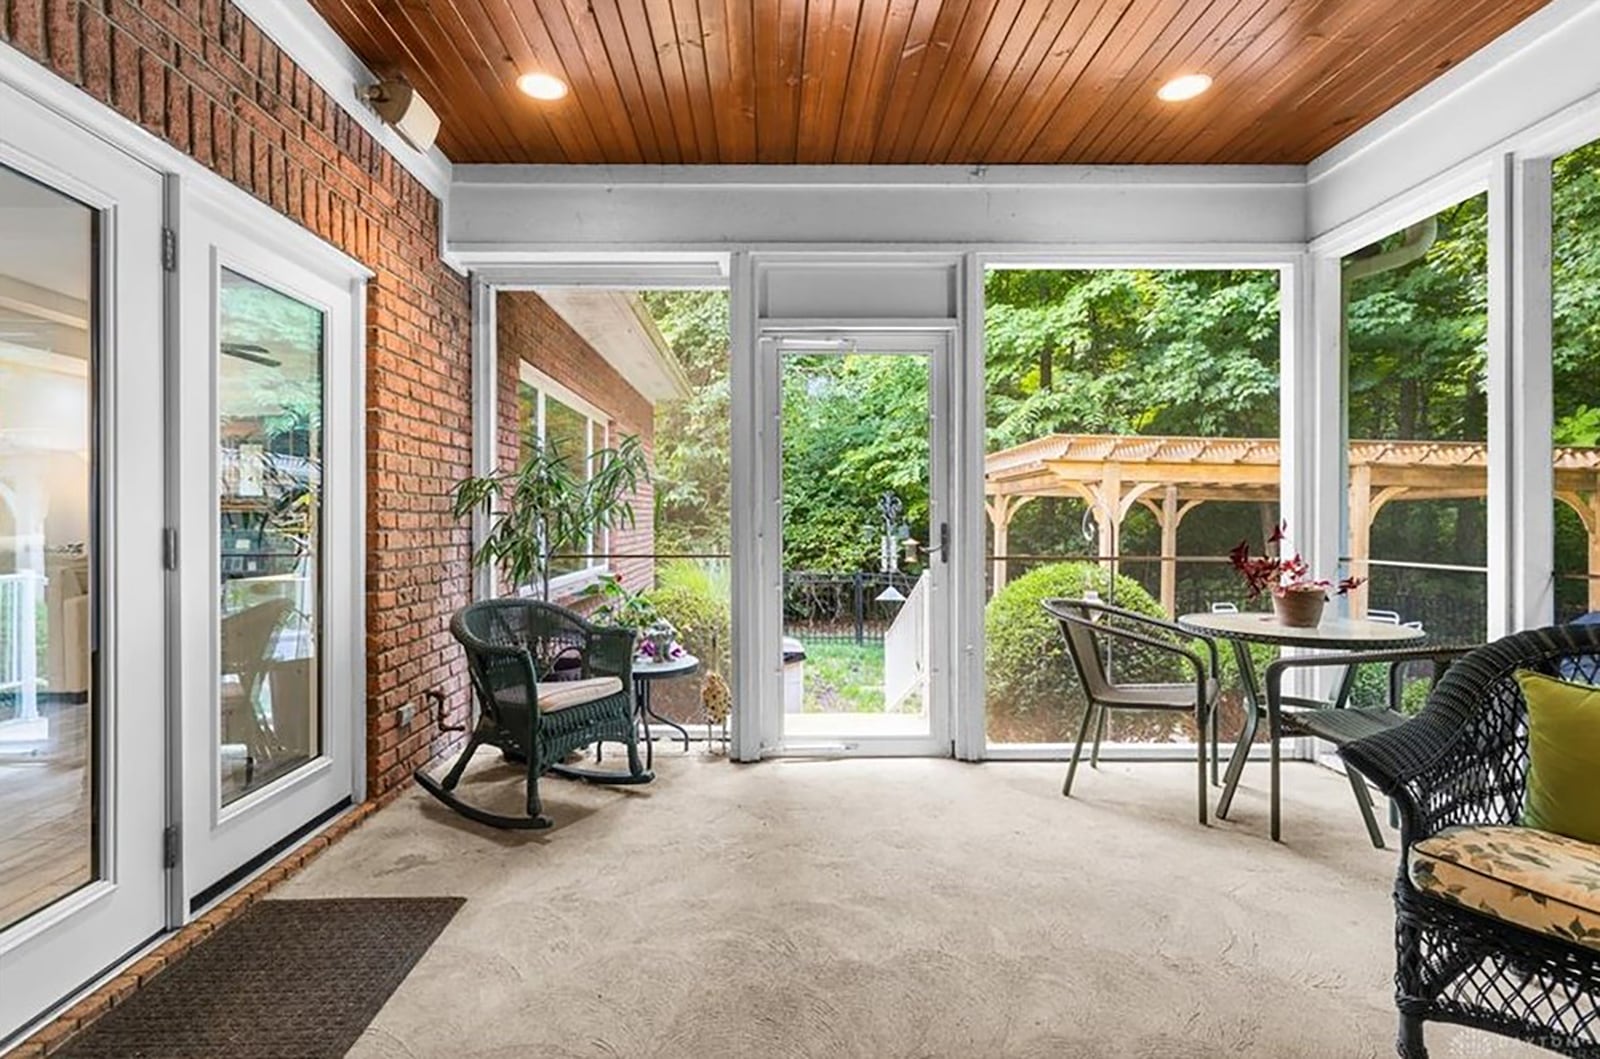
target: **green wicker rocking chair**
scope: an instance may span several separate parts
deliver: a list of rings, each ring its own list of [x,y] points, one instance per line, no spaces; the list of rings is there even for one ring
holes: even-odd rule
[[[441,781],[420,770],[413,774],[422,788],[466,818],[497,828],[543,829],[553,824],[543,813],[538,784],[545,772],[597,783],[634,785],[652,782],[654,775],[642,765],[637,745],[631,667],[634,648],[633,631],[593,625],[575,612],[555,604],[523,599],[500,599],[472,604],[453,616],[450,631],[465,649],[480,716],[461,755]],[[509,761],[527,763],[526,816],[508,816],[487,812],[461,800],[454,791],[474,753],[483,745],[498,747]],[[627,773],[584,770],[561,764],[573,752],[605,740],[625,743],[629,765]]]

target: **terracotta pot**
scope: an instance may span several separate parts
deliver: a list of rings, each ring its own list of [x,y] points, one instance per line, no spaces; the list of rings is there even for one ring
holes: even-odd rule
[[[1326,595],[1322,589],[1290,590],[1273,593],[1273,604],[1275,615],[1282,625],[1294,628],[1314,628],[1319,625],[1326,601]]]

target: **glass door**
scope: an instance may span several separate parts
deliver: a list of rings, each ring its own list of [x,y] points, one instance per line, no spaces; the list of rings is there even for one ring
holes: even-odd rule
[[[0,325],[0,1049],[28,1023],[162,930],[166,924],[167,871],[164,863],[167,763],[165,576],[161,561],[164,498],[161,228],[164,189],[159,174],[0,88]]]
[[[947,414],[947,340],[943,334],[821,333],[785,336],[773,345],[779,394],[779,496],[782,561],[781,655],[783,660],[781,746],[790,751],[950,754],[950,727],[944,683],[950,623],[945,618],[950,566],[950,526],[946,496],[950,443]]]
[[[182,247],[185,338],[181,380],[183,590],[185,739],[184,888],[192,911],[219,895],[306,827],[351,800],[354,792],[353,715],[364,699],[353,621],[361,567],[357,485],[352,291],[240,226],[220,204],[198,193],[186,205]]]

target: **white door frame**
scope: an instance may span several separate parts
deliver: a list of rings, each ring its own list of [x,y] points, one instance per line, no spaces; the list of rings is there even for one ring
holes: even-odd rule
[[[270,211],[241,211],[238,191],[227,184],[185,183],[179,215],[179,356],[176,464],[179,487],[179,617],[185,654],[181,667],[182,829],[181,897],[190,913],[303,829],[365,794],[366,713],[365,618],[364,286],[367,269]],[[217,404],[218,282],[223,267],[320,309],[324,316],[322,466],[318,661],[321,734],[316,758],[294,771],[224,807],[220,798],[218,674],[220,562],[217,513]]]
[[[5,84],[0,85],[0,162],[99,211],[95,371],[97,474],[93,487],[99,512],[92,571],[95,743],[98,863],[95,880],[0,934],[0,1043],[165,929],[168,875],[164,862],[168,732],[164,571],[161,563],[164,499],[161,227],[164,214],[163,176]]]
[[[876,326],[863,321],[826,321],[763,328],[758,337],[754,418],[758,424],[762,531],[755,535],[754,564],[757,582],[770,588],[762,596],[757,647],[759,658],[742,660],[760,679],[759,711],[745,711],[746,722],[757,712],[762,756],[951,756],[954,752],[955,625],[954,590],[961,567],[961,553],[943,553],[929,569],[928,736],[863,736],[814,744],[784,740],[782,680],[783,580],[781,453],[781,364],[784,353],[816,342],[841,343],[841,351],[928,356],[930,368],[930,526],[950,526],[949,549],[959,540],[960,431],[953,400],[957,338],[953,324]]]

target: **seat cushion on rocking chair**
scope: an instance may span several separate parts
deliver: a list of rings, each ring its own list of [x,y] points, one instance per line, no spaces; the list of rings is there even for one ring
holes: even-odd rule
[[[541,713],[550,713],[600,700],[622,692],[622,681],[616,677],[609,676],[569,681],[540,682],[536,686],[537,702]]]
[[[1417,890],[1523,928],[1600,950],[1600,847],[1558,834],[1521,826],[1471,826],[1448,828],[1412,846],[1409,877]]]

